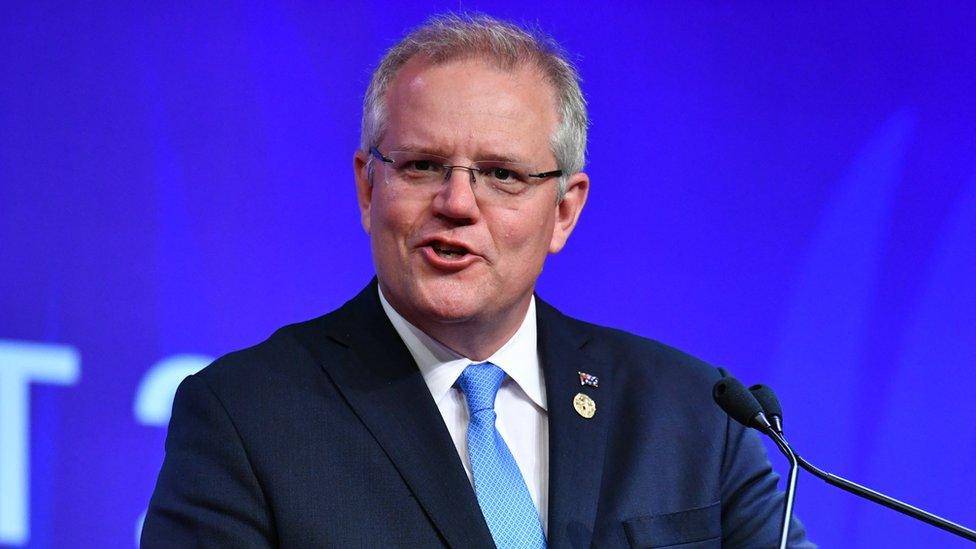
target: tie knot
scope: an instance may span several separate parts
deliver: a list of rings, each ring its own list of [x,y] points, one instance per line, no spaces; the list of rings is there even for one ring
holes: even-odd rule
[[[499,367],[489,362],[468,365],[459,377],[459,385],[465,395],[469,411],[472,416],[476,413],[485,410],[493,410],[496,394],[506,375]]]

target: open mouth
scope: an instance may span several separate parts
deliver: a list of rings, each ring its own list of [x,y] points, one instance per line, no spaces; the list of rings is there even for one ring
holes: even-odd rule
[[[461,246],[450,245],[440,242],[432,242],[430,246],[437,256],[446,259],[458,259],[463,257],[470,253],[469,250]]]

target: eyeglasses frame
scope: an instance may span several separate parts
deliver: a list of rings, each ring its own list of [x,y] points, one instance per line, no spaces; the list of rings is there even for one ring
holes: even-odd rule
[[[470,175],[472,184],[477,182],[475,173],[478,169],[474,166],[454,165],[444,164],[445,172],[445,181],[449,178],[454,169],[462,169],[468,171]],[[562,170],[555,170],[533,174],[526,174],[527,177],[543,180],[555,177],[560,177],[564,174]],[[394,160],[384,155],[378,148],[378,146],[374,146],[370,148],[370,155],[385,163],[393,164]],[[437,155],[429,155],[432,156],[439,156]]]

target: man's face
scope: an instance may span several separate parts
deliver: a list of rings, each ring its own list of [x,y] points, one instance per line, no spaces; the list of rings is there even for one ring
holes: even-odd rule
[[[554,177],[538,184],[516,200],[498,203],[477,198],[467,170],[456,170],[435,193],[422,196],[386,182],[382,163],[377,161],[372,183],[367,178],[366,155],[357,152],[355,163],[363,227],[370,235],[374,262],[383,293],[400,314],[429,334],[446,324],[463,323],[515,330],[521,321],[547,254],[559,252],[572,230],[586,197],[588,182],[584,173],[571,177],[566,198],[557,205],[557,181]],[[419,150],[448,158],[450,164],[467,166],[476,161],[505,158],[531,166],[534,173],[557,169],[549,140],[559,120],[551,86],[530,66],[506,72],[476,59],[433,65],[415,57],[402,68],[387,91],[388,125],[378,150]],[[443,254],[444,246],[463,253]]]

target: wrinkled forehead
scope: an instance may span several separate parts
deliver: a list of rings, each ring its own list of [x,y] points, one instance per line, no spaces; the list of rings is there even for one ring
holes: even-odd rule
[[[384,138],[388,137],[398,145],[426,143],[443,152],[453,152],[459,149],[479,153],[524,149],[524,154],[539,155],[550,150],[550,140],[558,122],[554,91],[532,65],[498,66],[478,57],[453,59],[436,63],[424,58],[413,59],[402,67],[385,93],[388,119]]]

